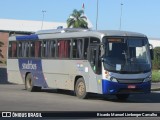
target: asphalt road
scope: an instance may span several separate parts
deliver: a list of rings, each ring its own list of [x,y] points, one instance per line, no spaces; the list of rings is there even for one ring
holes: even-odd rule
[[[0,66],[0,84],[4,84],[8,83],[7,75],[7,71],[6,66]]]
[[[91,95],[89,99],[84,100],[78,99],[75,95],[74,97],[74,93],[69,91],[67,92],[61,91],[63,92],[58,92],[55,90],[45,90],[41,92],[29,92],[24,89],[24,85],[21,85],[9,84],[7,80],[7,75],[6,68],[5,66],[0,68],[0,111],[160,111],[160,93],[159,91],[155,92],[150,93],[152,94],[147,94],[131,95],[127,101],[120,101],[115,98],[117,97],[112,96],[92,95]]]
[[[74,96],[73,92],[58,92],[55,90],[47,90],[40,92],[29,92],[24,89],[24,85],[4,84],[0,84],[0,111],[159,111],[160,109],[160,92],[152,92],[151,94],[147,94],[131,95],[127,101],[120,101],[115,98],[117,97],[111,96],[91,95],[89,99],[83,100],[79,99],[75,96]]]

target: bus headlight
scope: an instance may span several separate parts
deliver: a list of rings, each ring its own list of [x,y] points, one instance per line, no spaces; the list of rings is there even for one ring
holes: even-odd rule
[[[118,82],[116,78],[112,77],[109,79],[113,82]]]
[[[152,77],[151,74],[149,77],[145,78],[143,82],[146,82],[151,81]]]

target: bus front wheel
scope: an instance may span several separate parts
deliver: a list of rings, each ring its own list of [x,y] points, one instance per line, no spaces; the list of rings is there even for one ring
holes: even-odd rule
[[[42,88],[35,86],[34,87],[32,76],[30,72],[26,77],[25,84],[26,91],[27,90],[31,92],[41,91],[39,90]]]
[[[76,83],[75,87],[75,91],[76,95],[78,98],[83,99],[87,98],[87,95],[85,83],[83,78],[79,78]]]

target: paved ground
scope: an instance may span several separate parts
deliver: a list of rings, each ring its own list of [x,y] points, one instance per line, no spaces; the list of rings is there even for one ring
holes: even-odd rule
[[[79,99],[71,92],[58,92],[54,90],[38,92],[29,92],[24,89],[24,85],[3,84],[1,84],[0,87],[0,111],[159,111],[160,109],[160,92],[152,92],[151,94],[147,94],[131,95],[127,101],[120,101],[116,99],[117,98],[113,96],[109,96],[93,95],[89,97],[91,98],[84,100]]]
[[[159,111],[160,109],[160,91],[152,91],[152,93],[151,94],[147,94],[131,95],[127,101],[120,101],[116,99],[117,98],[113,96],[91,95],[89,99],[84,100],[78,99],[78,98],[74,96],[73,92],[58,92],[55,90],[45,90],[41,92],[29,92],[24,89],[24,85],[21,85],[9,84],[7,80],[7,74],[6,69],[7,68],[3,67],[0,70],[0,111]],[[160,87],[160,83],[155,83],[151,86],[153,90],[158,90]]]
[[[7,76],[7,71],[6,66],[0,66],[0,84],[3,84],[8,83]]]

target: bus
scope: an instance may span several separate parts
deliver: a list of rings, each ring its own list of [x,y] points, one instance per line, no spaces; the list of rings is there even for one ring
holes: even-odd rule
[[[98,31],[86,29],[72,28],[63,28],[65,29],[45,30],[41,30],[32,35],[9,36],[8,51],[7,67],[8,77],[8,81],[14,83],[20,84],[24,84],[26,89],[29,91],[37,91],[43,89],[58,89],[69,90],[74,91],[77,97],[81,99],[87,98],[90,93],[94,93],[106,95],[115,95],[119,99],[127,99],[130,94],[139,93],[150,93],[151,87],[151,60],[153,56],[153,49],[151,48],[147,38],[144,34],[133,32],[126,31],[106,30],[100,30]]]

